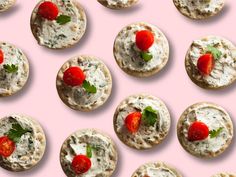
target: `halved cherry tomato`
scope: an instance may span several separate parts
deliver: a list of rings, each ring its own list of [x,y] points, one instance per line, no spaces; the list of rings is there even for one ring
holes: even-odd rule
[[[72,168],[76,174],[80,174],[85,173],[91,168],[91,161],[87,156],[83,155],[78,155],[76,156],[75,156],[72,162]]]
[[[125,118],[125,125],[129,132],[134,133],[136,133],[138,130],[140,126],[142,114],[139,112],[134,112],[130,114]]]
[[[38,15],[39,15],[44,18],[48,20],[55,20],[57,18],[59,11],[57,5],[49,1],[44,1],[46,2],[41,3],[38,8]]]
[[[203,55],[198,59],[197,66],[198,70],[203,74],[205,75],[209,75],[213,69],[214,67],[214,58],[212,54],[210,53],[208,53]]]
[[[148,30],[140,30],[142,31],[138,31],[136,34],[136,45],[140,50],[145,51],[147,50],[153,45],[154,41],[154,36],[152,32]]]
[[[195,121],[197,122],[192,123],[189,128],[188,131],[188,140],[191,141],[197,141],[206,139],[209,135],[209,130],[208,126],[204,123],[199,121]]]
[[[2,50],[0,48],[0,64],[2,64],[4,60],[4,55]]]
[[[76,86],[81,85],[84,81],[86,77],[85,76],[82,70],[78,67],[71,67],[67,69],[64,73],[63,77],[63,81],[68,85],[72,86]]]
[[[2,136],[1,138],[0,136],[0,155],[4,157],[8,157],[14,152],[15,148],[15,143],[6,136]]]

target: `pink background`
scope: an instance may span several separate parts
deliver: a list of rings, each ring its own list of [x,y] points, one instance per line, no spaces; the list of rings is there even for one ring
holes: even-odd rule
[[[209,177],[213,174],[222,171],[236,172],[235,165],[236,153],[235,140],[225,153],[218,158],[210,160],[196,158],[185,152],[178,142],[176,135],[176,122],[185,108],[194,103],[201,101],[209,101],[219,104],[228,110],[236,123],[235,94],[236,85],[220,91],[209,91],[201,89],[192,83],[186,73],[184,66],[184,56],[192,40],[210,34],[223,36],[236,43],[235,27],[234,23],[235,19],[236,0],[228,0],[221,14],[206,21],[193,21],[186,18],[177,11],[171,0],[140,0],[140,4],[129,10],[115,11],[105,8],[94,0],[79,0],[87,12],[88,26],[86,34],[80,43],[75,47],[61,51],[50,50],[38,45],[31,33],[29,23],[31,12],[38,0],[18,0],[17,5],[9,11],[0,15],[0,40],[12,43],[21,48],[28,56],[31,68],[30,78],[25,88],[19,93],[11,97],[0,99],[0,117],[13,113],[22,113],[30,115],[39,121],[45,130],[47,137],[47,149],[43,160],[34,168],[28,172],[14,173],[0,169],[0,177],[39,177],[46,176],[65,177],[59,162],[59,153],[61,145],[67,136],[78,129],[85,128],[94,128],[101,129],[111,135],[118,147],[119,153],[119,161],[114,177],[129,177],[140,164],[152,161],[164,161],[177,168],[186,177]],[[120,142],[113,130],[113,114],[116,107],[124,97],[141,92],[146,92],[161,98],[167,105],[170,111],[172,119],[172,126],[169,135],[162,144],[151,150],[145,151],[132,150]],[[57,93],[55,85],[56,74],[63,63],[69,58],[81,54],[89,54],[101,57],[111,70],[113,78],[113,88],[111,97],[103,107],[91,113],[84,113],[73,111],[63,104]],[[126,75],[117,65],[113,57],[112,51],[114,39],[118,32],[126,25],[138,21],[146,21],[158,26],[166,35],[169,40],[171,55],[168,64],[162,72],[155,76],[147,79],[139,79]]]

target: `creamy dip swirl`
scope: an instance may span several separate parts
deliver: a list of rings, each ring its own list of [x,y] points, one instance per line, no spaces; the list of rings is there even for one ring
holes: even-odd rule
[[[3,63],[1,64],[0,65],[0,96],[7,96],[12,94],[20,90],[25,84],[28,78],[29,72],[29,65],[28,61],[26,57],[21,50],[10,44],[2,42],[0,42],[0,49],[2,50],[4,57]],[[11,73],[6,72],[5,68],[4,70],[4,65],[12,65],[12,64],[18,67],[18,68],[17,72]]]
[[[156,27],[152,25],[145,23],[135,23],[123,28],[116,38],[114,45],[114,55],[118,64],[119,64],[122,69],[127,70],[131,72],[150,72],[159,68],[159,70],[167,63],[169,55],[169,47],[168,42],[166,38],[162,32]],[[154,36],[154,44],[147,50],[152,54],[153,58],[150,61],[146,62],[140,57],[140,53],[141,51],[137,48],[135,43],[136,33],[141,30],[148,30],[152,32]]]
[[[202,85],[205,85],[205,87],[214,88],[219,88],[227,86],[233,82],[236,78],[236,48],[232,43],[227,40],[220,37],[214,36],[209,36],[198,40],[194,40],[186,56],[186,68],[189,75],[194,80]],[[210,75],[204,75],[199,72],[197,68],[197,63],[200,56],[204,55],[207,49],[207,46],[211,46],[217,48],[222,54],[220,59],[215,59],[215,62],[214,67]]]
[[[14,5],[15,1],[16,0],[0,0],[0,12],[4,11],[8,9],[12,6]]]
[[[46,46],[50,48],[65,48],[77,43],[84,33],[86,26],[86,17],[82,8],[73,0],[49,0],[52,2],[56,4],[59,9],[59,13],[58,16],[61,15],[66,15],[71,17],[71,21],[65,24],[61,25],[54,20],[52,21],[42,18],[37,15],[38,7],[44,0],[42,0],[37,6],[32,14],[31,21],[31,26],[34,34],[38,40],[39,44],[42,45]]]
[[[192,106],[187,109],[182,115],[179,121],[178,126],[178,137],[185,149],[194,155],[202,157],[213,157],[218,155],[224,151],[230,143],[232,139],[233,135],[233,126],[230,118],[226,111],[222,108],[216,105],[209,103],[200,103]],[[222,130],[217,137],[211,138],[210,135],[205,139],[200,141],[188,141],[188,130],[191,124],[196,121],[200,121],[204,123],[209,127],[209,131],[217,130],[222,127]]]
[[[96,130],[88,129],[84,130],[82,130],[75,133],[70,136],[64,143],[61,150],[61,156],[60,154],[62,168],[67,175],[73,177],[78,176],[82,177],[101,176],[107,176],[107,177],[111,176],[111,175],[115,169],[117,161],[117,154],[116,149],[112,140],[107,136],[101,133]],[[77,176],[71,167],[71,165],[73,158],[77,155],[86,155],[86,149],[88,145],[91,147],[95,147],[97,148],[92,148],[92,156],[90,159],[92,164],[91,167],[88,172],[85,173]]]
[[[117,134],[120,139],[126,144],[132,147],[139,149],[145,149],[153,147],[155,145],[160,143],[168,133],[170,126],[170,116],[168,110],[162,101],[156,98],[156,97],[145,95],[137,95],[133,96],[130,96],[119,105],[114,116],[114,127]],[[156,110],[159,114],[158,119],[154,126],[146,126],[141,120],[141,124],[137,133],[133,134],[130,133],[125,127],[125,119],[130,113],[140,111],[138,112],[142,112],[147,106],[151,106],[153,108],[152,109]]]

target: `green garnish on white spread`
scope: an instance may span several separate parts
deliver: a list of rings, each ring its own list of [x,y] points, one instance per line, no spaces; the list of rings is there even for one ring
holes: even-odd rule
[[[71,21],[71,17],[66,15],[61,15],[57,17],[56,22],[61,25],[63,25]]]
[[[146,62],[150,61],[153,57],[153,56],[150,52],[146,52],[142,51],[144,52],[140,52],[140,57]]]
[[[26,134],[24,133],[30,132],[30,130],[22,128],[20,124],[16,123],[12,125],[12,127],[7,134],[7,135],[9,138],[10,139],[16,143],[19,142],[20,139],[22,135]]]
[[[82,83],[82,87],[87,91],[85,92],[92,93],[96,93],[97,91],[96,87],[93,85],[91,85],[89,81],[84,80],[83,85]]]
[[[150,106],[148,106],[143,110],[142,115],[142,119],[147,126],[154,126],[157,121],[157,120],[160,116],[157,110],[155,110]]]
[[[210,138],[216,138],[218,136],[220,136],[218,135],[222,132],[223,128],[224,127],[221,127],[216,130],[212,130],[209,132]]]
[[[10,64],[4,64],[3,67],[7,73],[14,73],[18,71],[18,66],[13,64],[9,65]]]
[[[206,53],[211,53],[214,57],[215,60],[220,59],[222,55],[222,52],[216,48],[209,45],[208,44],[206,51]]]

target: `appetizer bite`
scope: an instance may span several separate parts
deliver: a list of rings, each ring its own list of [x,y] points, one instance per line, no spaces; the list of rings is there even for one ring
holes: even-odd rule
[[[2,42],[0,42],[0,97],[8,96],[12,95],[22,89],[25,84],[26,84],[29,74],[29,64],[27,58],[24,53],[13,45],[8,43]]]
[[[199,86],[203,88],[210,89],[219,89],[228,86],[234,82],[236,78],[236,47],[229,41],[223,38],[215,36],[208,36],[198,40],[194,40],[189,49],[186,55],[185,60],[185,67],[188,74],[192,81]]]
[[[174,3],[176,7],[179,11],[180,12],[187,17],[192,19],[196,19],[199,20],[208,18],[214,16],[219,13],[222,9],[225,3],[225,0],[173,0]]]
[[[17,114],[13,114],[0,119],[0,166],[7,170],[16,172],[19,171],[24,171],[30,169],[36,165],[40,161],[43,156],[46,146],[46,142],[45,135],[41,127],[38,122],[27,116]]]
[[[114,118],[114,129],[117,135],[122,142],[132,148],[138,149],[149,149],[158,144],[162,142],[162,141],[167,135],[169,131],[170,125],[170,116],[167,108],[163,102],[159,99],[153,96],[144,94],[140,94],[138,95],[134,95],[129,97],[122,101],[115,111]]]
[[[86,26],[86,16],[84,11],[80,4],[75,0],[41,0],[37,5],[33,11],[31,17],[31,29],[34,36],[40,45],[45,46],[49,48],[56,49],[62,49],[70,47],[75,44],[81,39],[85,32]]]
[[[133,173],[132,177],[182,177],[182,176],[177,170],[172,167],[169,166],[162,162],[156,162],[154,163],[148,163],[141,166]]]
[[[163,33],[156,27],[147,23],[142,22],[138,23],[135,23],[127,26],[121,30],[115,40],[114,45],[114,56],[118,65],[122,70],[131,75],[138,77],[147,77],[155,74],[161,70],[166,64],[168,60],[169,56],[169,45],[167,40]]]
[[[67,138],[61,147],[60,158],[61,165],[63,170],[68,177],[91,177],[93,176],[110,177],[113,173],[116,167],[117,161],[117,151],[114,143],[110,137],[96,130],[92,129],[83,129],[85,130],[80,130],[74,133]]]
[[[57,78],[56,84],[58,93],[63,102],[71,108],[76,110],[83,111],[90,111],[95,109],[103,105],[106,101],[110,95],[112,87],[112,80],[109,69],[106,66],[101,60],[95,57],[89,56],[79,56],[71,59],[66,62],[61,68],[58,73]]]
[[[218,174],[211,176],[214,177],[236,177],[236,174],[226,173],[218,173]]]
[[[0,13],[6,11],[13,6],[16,2],[16,0],[0,0]]]
[[[108,8],[113,9],[122,9],[131,7],[137,3],[138,3],[139,0],[97,0],[99,3]]]
[[[183,148],[191,154],[195,156],[205,158],[209,158],[218,156],[223,153],[230,144],[232,140],[233,136],[233,125],[230,117],[226,111],[222,108],[216,104],[203,102],[204,103],[198,103],[193,105],[186,109],[179,119],[177,127],[177,133],[179,141]]]

